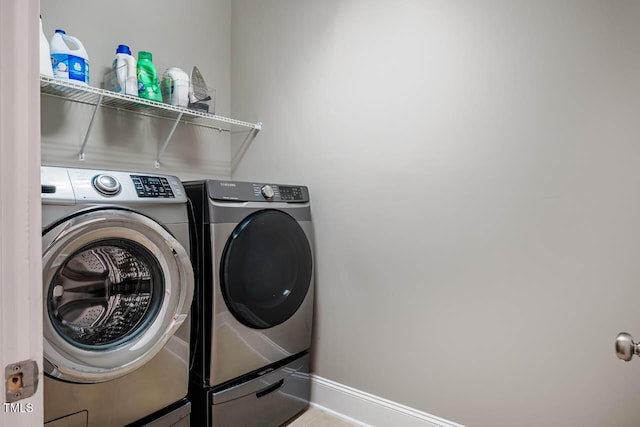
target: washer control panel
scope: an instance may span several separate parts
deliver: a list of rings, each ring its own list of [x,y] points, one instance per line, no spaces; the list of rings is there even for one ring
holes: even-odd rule
[[[157,176],[131,175],[136,191],[139,197],[174,198],[174,194],[167,177]]]
[[[258,202],[276,202],[299,203],[309,202],[309,195],[307,186],[297,186],[273,184],[230,181],[209,180],[207,185],[210,197],[215,200]]]
[[[160,203],[185,203],[187,199],[183,185],[177,177],[169,175],[155,175],[130,172],[67,168],[45,166],[41,168],[42,182],[42,200],[63,201],[71,203],[91,202],[120,204],[121,203],[149,204]]]

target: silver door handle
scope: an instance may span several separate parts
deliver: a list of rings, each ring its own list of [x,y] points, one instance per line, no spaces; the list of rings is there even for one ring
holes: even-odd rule
[[[617,335],[615,344],[616,352],[618,358],[624,361],[629,361],[633,358],[634,354],[640,357],[640,343],[633,342],[633,338],[629,333],[622,332]]]

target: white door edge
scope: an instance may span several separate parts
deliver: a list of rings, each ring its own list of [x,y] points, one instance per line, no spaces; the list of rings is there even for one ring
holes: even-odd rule
[[[2,90],[0,102],[0,220],[0,370],[2,377],[2,401],[0,407],[0,426],[24,427],[43,424],[42,336],[41,251],[41,212],[39,167],[40,163],[40,104],[38,39],[39,25],[39,0],[1,0],[0,5],[0,40],[4,40],[3,56],[0,62],[0,86]],[[24,360],[36,360],[39,367],[39,384],[34,395],[16,402],[12,405],[6,404],[5,385],[5,366]]]

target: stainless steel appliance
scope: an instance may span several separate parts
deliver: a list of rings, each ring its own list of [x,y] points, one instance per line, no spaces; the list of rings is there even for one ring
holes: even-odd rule
[[[41,170],[43,235],[44,360],[45,378],[44,382],[45,426],[124,426],[144,418],[147,426],[189,425],[190,404],[186,399],[188,386],[190,322],[188,316],[193,296],[194,278],[189,256],[189,225],[186,196],[182,185],[176,177],[150,174],[42,166]]]
[[[193,413],[202,421],[200,425],[230,426],[277,426],[307,407],[309,396],[309,378],[308,353],[311,343],[314,288],[313,234],[308,190],[305,186],[208,180],[185,183],[186,191],[194,206],[195,232],[191,242],[197,245],[197,279],[192,329],[192,349],[194,357],[189,398],[193,403]]]

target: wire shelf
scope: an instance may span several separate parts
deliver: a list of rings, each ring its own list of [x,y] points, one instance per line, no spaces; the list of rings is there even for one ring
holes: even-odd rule
[[[251,140],[262,127],[262,123],[251,123],[204,112],[145,99],[130,95],[122,94],[66,80],[59,80],[48,76],[40,75],[41,94],[74,102],[96,106],[79,155],[80,159],[84,160],[84,152],[96,112],[102,107],[125,111],[145,116],[170,120],[175,122],[173,127],[164,145],[160,151],[156,160],[156,167],[159,167],[159,161],[170,140],[176,127],[179,122],[232,133],[244,131],[249,131],[248,136]]]
[[[142,115],[173,120],[181,113],[183,122],[211,128],[223,131],[232,132],[252,129],[261,130],[261,123],[251,123],[234,119],[153,101],[129,95],[122,94],[78,83],[53,78],[42,75],[40,77],[42,94],[60,98],[71,101],[92,105],[97,105],[102,95],[101,105],[105,107],[133,112]]]

